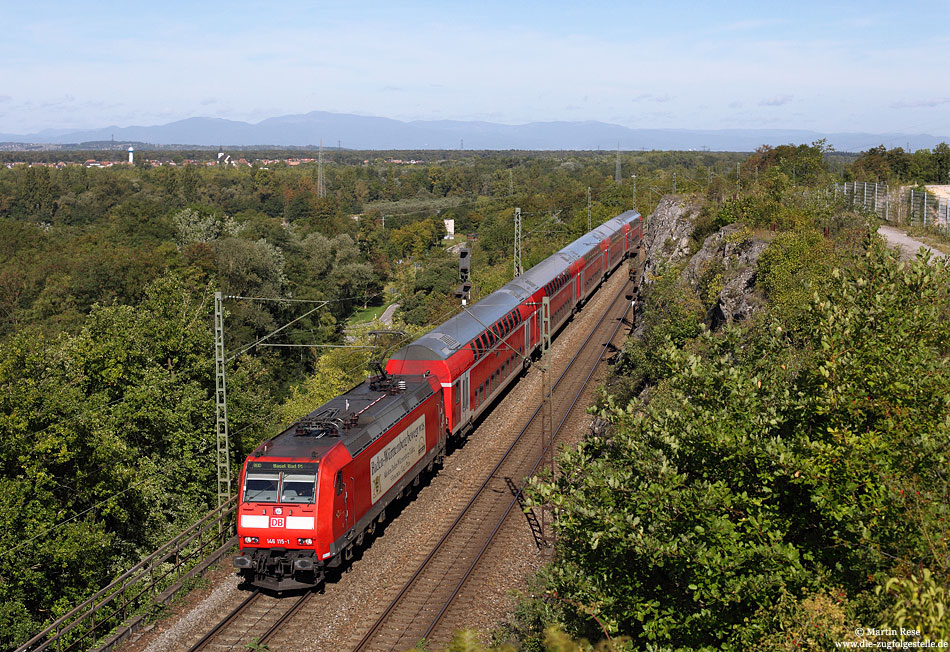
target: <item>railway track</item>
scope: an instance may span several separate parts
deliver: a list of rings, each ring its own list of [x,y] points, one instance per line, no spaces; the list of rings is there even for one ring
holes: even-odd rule
[[[281,631],[284,624],[306,605],[313,595],[312,591],[304,592],[295,600],[286,597],[282,598],[263,593],[258,588],[248,595],[240,604],[190,648],[187,652],[197,652],[205,650],[213,650],[217,652],[232,650],[244,652],[251,643],[263,647],[277,633]]]
[[[353,649],[357,651],[372,650],[403,650],[411,648],[423,639],[431,643],[446,643],[457,625],[465,623],[449,616],[458,595],[472,579],[480,561],[492,545],[496,535],[519,501],[524,484],[542,462],[541,439],[541,405],[534,413],[474,495],[397,595]],[[627,304],[623,298],[626,284],[600,317],[595,327],[554,384],[555,400],[555,437],[572,411],[620,326]]]

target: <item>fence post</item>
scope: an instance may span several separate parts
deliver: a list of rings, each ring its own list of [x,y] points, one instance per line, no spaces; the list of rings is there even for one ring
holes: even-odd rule
[[[928,195],[925,191],[923,194],[923,226],[926,227],[927,225],[927,201]]]

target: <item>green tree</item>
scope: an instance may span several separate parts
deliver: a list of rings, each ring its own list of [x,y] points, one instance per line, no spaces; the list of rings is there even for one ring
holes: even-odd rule
[[[648,404],[607,401],[604,413],[615,424],[609,437],[594,437],[561,457],[562,478],[534,486],[535,503],[552,502],[557,510],[558,562],[546,570],[549,585],[558,595],[593,610],[614,631],[657,645],[747,648],[777,626],[770,618],[788,593],[797,606],[805,594],[838,586],[849,603],[845,614],[859,623],[879,622],[883,607],[872,589],[899,568],[938,567],[944,583],[950,560],[944,530],[946,481],[943,476],[950,438],[950,366],[950,272],[944,263],[919,259],[904,265],[877,241],[831,274],[826,291],[814,295],[794,339],[777,323],[763,320],[746,329],[731,328],[677,345],[669,341],[661,353],[662,373]],[[593,634],[591,622],[568,608],[560,615],[571,632]]]

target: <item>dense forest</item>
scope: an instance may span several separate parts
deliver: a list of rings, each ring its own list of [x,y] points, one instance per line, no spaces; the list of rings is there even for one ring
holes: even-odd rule
[[[926,566],[942,583],[947,568],[917,539],[878,540],[874,523],[932,535],[934,499],[910,499],[910,490],[937,491],[931,472],[947,433],[939,361],[946,361],[946,277],[925,267],[903,268],[872,246],[814,244],[814,232],[833,223],[840,234],[855,232],[833,206],[808,199],[841,175],[864,175],[857,163],[847,163],[821,145],[764,147],[752,155],[701,152],[629,152],[622,154],[622,184],[615,179],[616,153],[438,152],[325,154],[323,187],[317,163],[287,165],[276,152],[267,164],[85,167],[18,165],[0,169],[0,499],[0,644],[20,643],[210,508],[215,498],[212,316],[214,291],[237,297],[226,302],[227,349],[235,352],[307,312],[291,299],[328,302],[272,341],[305,347],[254,348],[239,356],[227,368],[233,464],[278,427],[364,375],[365,354],[305,346],[344,342],[364,308],[399,301],[398,323],[415,334],[453,314],[456,271],[451,245],[465,239],[473,248],[474,300],[510,279],[513,208],[525,215],[525,266],[635,203],[647,215],[665,193],[693,193],[708,205],[695,241],[727,224],[779,225],[770,270],[760,276],[769,311],[741,328],[713,333],[703,328],[702,310],[661,281],[654,285],[647,340],[631,343],[617,371],[628,383],[602,407],[615,426],[610,440],[595,440],[563,460],[578,472],[537,490],[539,498],[576,490],[586,516],[564,514],[561,555],[578,561],[538,580],[592,609],[619,635],[677,645],[715,645],[746,640],[737,615],[761,609],[760,629],[774,604],[785,604],[787,618],[800,617],[809,590],[822,600],[844,590],[847,609],[863,615],[884,604],[871,598],[876,584]],[[895,389],[891,376],[878,378],[854,409],[846,405],[878,353],[884,327],[911,328],[891,313],[931,291],[931,312],[915,312],[919,343],[892,372],[916,384]],[[596,636],[589,620],[550,601],[526,602],[523,619],[513,626],[526,645],[540,644],[540,623],[560,622],[572,636]],[[895,287],[868,326],[858,318],[874,304],[867,278]],[[662,557],[670,571],[661,601],[655,579],[632,569]],[[878,448],[864,453],[837,451],[856,438],[858,417]],[[745,572],[766,560],[799,560],[768,580]],[[788,505],[811,499],[818,527],[788,513]],[[643,524],[661,508],[684,518],[649,525],[656,538],[644,540]],[[887,470],[885,486],[908,490],[908,494],[863,494]],[[863,347],[842,357],[835,342],[859,332]],[[656,547],[662,534],[693,548],[689,555]],[[655,387],[649,406],[639,406],[635,385]],[[896,456],[912,457],[916,476],[901,474]],[[720,499],[735,507],[709,514],[699,509]],[[453,219],[459,238],[446,241],[443,219]],[[789,373],[763,368],[782,355]],[[877,520],[842,527],[867,511]],[[711,587],[704,579],[718,574],[725,584]],[[916,437],[911,448],[889,437]],[[719,427],[702,417],[721,412]],[[837,376],[832,391],[822,369]],[[742,590],[742,607],[728,597]],[[713,455],[720,463],[698,470]]]

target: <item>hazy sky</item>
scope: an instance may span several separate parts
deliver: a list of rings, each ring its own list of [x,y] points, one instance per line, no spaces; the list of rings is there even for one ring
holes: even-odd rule
[[[599,120],[636,128],[796,128],[820,130],[949,134],[950,121],[950,1],[925,2],[716,1],[690,2],[530,2],[483,0],[476,2],[236,2],[27,2],[0,0],[4,39],[0,64],[0,133],[25,133],[39,130],[158,124],[197,115],[256,121],[272,116],[320,110],[410,119],[483,120],[508,123],[555,120]]]

